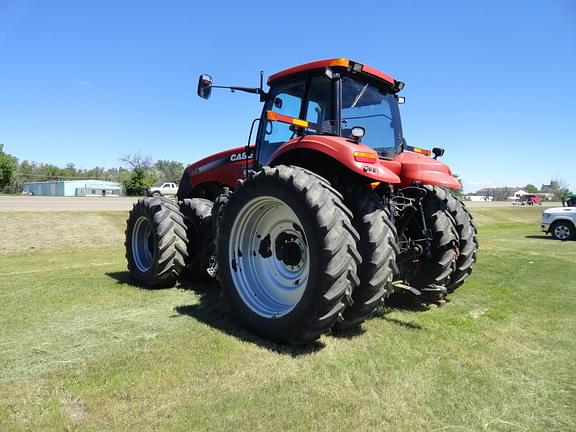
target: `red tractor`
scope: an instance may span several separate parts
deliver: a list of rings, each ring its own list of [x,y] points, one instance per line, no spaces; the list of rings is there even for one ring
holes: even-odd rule
[[[332,328],[349,329],[361,325],[392,292],[410,292],[426,303],[441,300],[466,280],[476,259],[477,237],[471,215],[450,190],[462,188],[447,165],[437,160],[445,151],[441,149],[426,150],[408,146],[403,137],[398,104],[405,99],[397,94],[405,85],[373,67],[340,57],[293,67],[268,77],[269,90],[264,92],[261,73],[260,87],[214,86],[209,75],[200,76],[197,94],[207,100],[213,87],[258,94],[264,105],[260,119],[254,120],[250,133],[256,131],[255,144],[223,151],[187,166],[178,190],[178,205],[163,197],[141,199],[134,205],[127,222],[126,250],[129,270],[136,281],[148,287],[173,287],[180,278],[215,276],[219,280],[233,315],[246,327],[263,336],[285,343],[308,344]]]

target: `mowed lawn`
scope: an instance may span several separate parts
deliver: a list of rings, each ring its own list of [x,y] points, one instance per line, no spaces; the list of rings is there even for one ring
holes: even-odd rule
[[[481,247],[474,273],[445,306],[419,310],[383,308],[376,317],[363,325],[363,332],[342,337],[324,336],[317,345],[306,350],[277,345],[251,335],[229,319],[216,286],[208,284],[153,291],[131,285],[126,272],[123,246],[125,213],[0,213],[0,430],[60,431],[77,430],[112,431],[116,430],[273,431],[296,430],[329,431],[576,431],[576,242],[554,242],[539,232],[540,208],[475,208]]]

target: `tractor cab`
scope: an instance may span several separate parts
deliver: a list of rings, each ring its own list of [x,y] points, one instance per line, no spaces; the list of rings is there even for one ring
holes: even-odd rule
[[[372,67],[344,58],[336,58],[312,62],[290,68],[272,75],[268,78],[269,92],[263,90],[263,74],[260,75],[260,87],[214,86],[210,75],[201,75],[198,85],[198,96],[208,99],[212,88],[223,88],[257,94],[264,104],[261,116],[253,122],[249,139],[251,143],[253,128],[258,123],[255,145],[229,151],[234,158],[239,154],[246,155],[236,169],[244,177],[252,170],[257,170],[265,166],[286,165],[297,165],[316,172],[321,171],[326,178],[333,179],[343,172],[350,171],[367,184],[378,182],[401,187],[406,187],[415,184],[434,185],[455,189],[461,189],[460,183],[454,179],[448,166],[436,159],[444,154],[442,147],[429,150],[407,145],[403,135],[398,105],[405,99],[397,94],[405,87],[403,83]],[[198,161],[189,171],[205,171],[205,167],[219,162],[221,154]]]
[[[333,59],[307,64],[272,75],[269,80],[270,89],[265,100],[258,133],[256,155],[259,165],[266,165],[279,147],[289,141],[311,135],[321,135],[339,137],[348,141],[361,142],[377,151],[379,156],[385,158],[393,158],[400,150],[403,141],[398,102],[400,98],[396,94],[404,85],[383,74],[373,74],[365,72],[362,64],[345,59]]]

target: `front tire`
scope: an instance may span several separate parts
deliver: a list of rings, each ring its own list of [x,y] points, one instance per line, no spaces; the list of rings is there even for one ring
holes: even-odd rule
[[[133,279],[143,286],[151,288],[162,288],[174,286],[184,266],[187,253],[187,235],[183,217],[176,205],[164,198],[145,198],[137,201],[130,212],[127,224],[125,245],[129,271]]]
[[[355,245],[359,237],[352,225],[352,215],[343,202],[341,195],[333,189],[327,181],[302,168],[283,165],[265,168],[249,176],[237,189],[223,209],[217,240],[218,275],[233,315],[247,328],[260,335],[277,341],[295,344],[309,344],[328,331],[341,316],[347,300],[358,283],[356,272],[360,257]]]
[[[574,225],[568,222],[564,221],[559,221],[554,223],[553,223],[550,229],[551,236],[556,240],[564,241],[571,240],[575,238],[575,233],[576,231]]]

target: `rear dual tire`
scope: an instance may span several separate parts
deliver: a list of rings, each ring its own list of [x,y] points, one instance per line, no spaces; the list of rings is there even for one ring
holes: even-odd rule
[[[441,202],[451,217],[458,236],[458,253],[455,265],[455,269],[446,285],[448,292],[452,292],[464,283],[465,279],[469,277],[472,272],[475,263],[477,259],[477,253],[478,245],[477,230],[472,216],[465,206],[463,202],[448,190],[435,186],[433,187],[428,187],[429,193]]]
[[[426,226],[430,234],[429,244],[420,243],[424,250],[420,256],[416,255],[412,258],[403,257],[403,262],[398,264],[399,272],[397,276],[398,280],[416,289],[420,294],[417,301],[423,303],[436,303],[443,300],[447,293],[447,286],[456,267],[458,240],[458,234],[451,216],[440,199],[429,190],[421,202],[422,209]],[[409,247],[413,241],[422,237],[423,226],[416,214],[410,225],[397,235],[400,243]],[[391,303],[404,303],[410,298],[404,290],[397,290],[391,299]]]
[[[349,207],[353,214],[353,225],[361,236],[357,246],[363,261],[358,268],[358,277],[360,282],[352,294],[353,303],[344,310],[343,316],[344,320],[337,323],[335,327],[339,330],[347,330],[356,328],[373,315],[375,311],[392,291],[392,282],[394,275],[398,272],[396,261],[398,250],[395,227],[380,198],[374,193],[366,188],[351,187],[344,191],[345,204]]]

